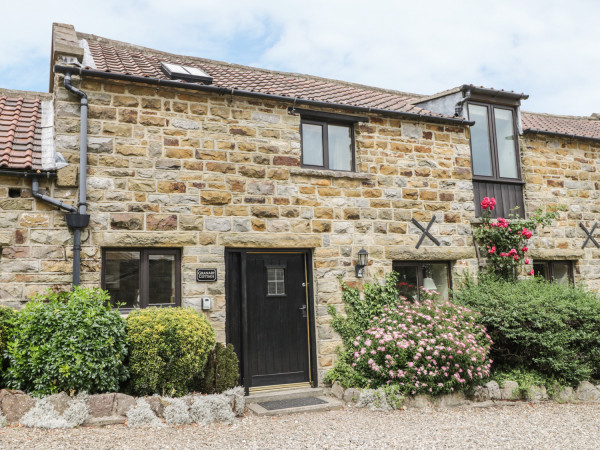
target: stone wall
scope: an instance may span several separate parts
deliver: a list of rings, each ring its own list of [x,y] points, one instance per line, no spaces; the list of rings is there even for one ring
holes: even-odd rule
[[[532,259],[559,260],[575,260],[575,281],[584,283],[593,290],[600,291],[600,252],[591,241],[582,249],[586,234],[580,226],[581,221],[589,231],[600,216],[600,174],[599,169],[600,143],[596,142],[537,135],[525,135],[520,140],[523,178],[526,183],[524,191],[525,197],[526,212],[531,213],[541,207],[546,209],[558,206],[562,206],[566,208],[556,223],[537,233],[532,243]]]
[[[82,284],[99,285],[102,247],[177,247],[183,249],[182,274],[183,304],[199,308],[200,298],[208,294],[216,300],[208,315],[222,341],[225,337],[225,298],[224,277],[212,284],[195,283],[195,268],[210,266],[225,274],[224,251],[226,247],[291,248],[313,248],[319,361],[321,371],[331,366],[337,341],[328,325],[327,304],[341,304],[338,276],[353,284],[356,253],[363,247],[370,253],[366,280],[390,272],[392,260],[459,260],[457,267],[473,265],[474,251],[470,224],[474,215],[468,140],[464,128],[404,121],[376,116],[356,127],[356,174],[300,168],[300,116],[288,114],[287,105],[243,98],[86,79],[81,87],[89,96],[88,210],[92,221],[83,236]],[[61,212],[31,198],[28,180],[4,178],[0,178],[2,258],[2,303],[13,305],[45,287],[66,288],[71,280],[72,237]],[[41,186],[49,195],[74,204],[76,196],[79,137],[79,99],[63,89],[62,77],[55,78],[56,147],[72,165],[59,171],[57,182],[46,182]],[[424,224],[435,214],[437,221],[431,231],[443,244],[438,248],[427,239],[418,252],[414,248],[421,233],[411,222],[412,217]],[[6,198],[8,187],[22,186],[21,198]]]

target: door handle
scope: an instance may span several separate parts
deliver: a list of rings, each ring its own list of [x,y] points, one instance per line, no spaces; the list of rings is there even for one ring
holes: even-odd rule
[[[302,317],[305,318],[307,317],[307,309],[306,305],[304,305],[299,308],[299,309],[302,313]]]

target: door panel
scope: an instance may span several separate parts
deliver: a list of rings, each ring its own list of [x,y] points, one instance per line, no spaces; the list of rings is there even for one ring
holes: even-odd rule
[[[308,329],[308,313],[306,281],[305,253],[247,253],[246,275],[247,279],[248,349],[248,363],[250,382],[252,387],[281,384],[305,382],[310,380]]]

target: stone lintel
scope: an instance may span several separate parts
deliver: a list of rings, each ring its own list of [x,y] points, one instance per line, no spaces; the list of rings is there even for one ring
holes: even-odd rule
[[[534,259],[545,260],[576,260],[584,258],[585,254],[584,250],[579,248],[577,249],[561,249],[557,248],[549,249],[537,249],[533,248],[528,252],[530,257]],[[589,244],[593,246],[593,242]]]
[[[473,247],[458,248],[438,247],[421,247],[417,249],[413,246],[387,246],[385,252],[386,258],[391,260],[414,261],[418,261],[423,260],[427,261],[434,260],[449,261],[456,260],[471,259],[476,257],[475,248]]]
[[[305,234],[291,234],[247,233],[239,234],[234,233],[230,234],[224,234],[219,237],[219,245],[229,247],[254,248],[252,247],[263,248],[312,248],[321,247],[321,237],[317,235]]]
[[[176,247],[186,245],[197,245],[199,235],[195,232],[149,232],[141,231],[139,232],[125,231],[123,232],[96,232],[92,233],[93,243],[96,245],[106,247]]]

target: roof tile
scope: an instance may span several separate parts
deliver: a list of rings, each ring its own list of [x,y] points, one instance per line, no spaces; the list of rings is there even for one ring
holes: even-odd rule
[[[0,96],[0,168],[36,170],[41,169],[41,102],[39,98],[33,99],[26,99],[19,97]]]
[[[600,120],[588,117],[578,117],[558,116],[526,112],[522,112],[522,122],[524,131],[532,133],[539,132],[539,133],[561,135],[600,140]]]

